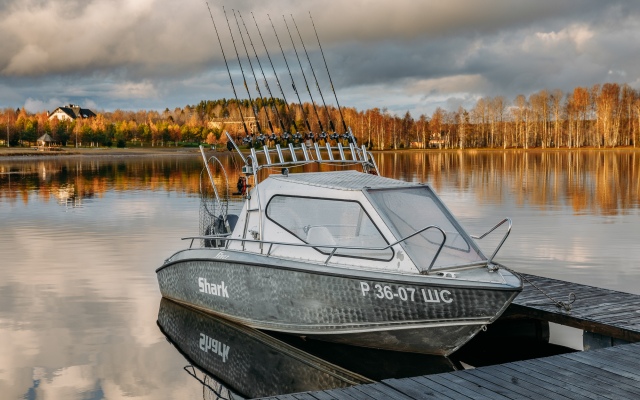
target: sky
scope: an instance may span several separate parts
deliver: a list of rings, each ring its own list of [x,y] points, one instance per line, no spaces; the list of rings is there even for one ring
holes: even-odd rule
[[[472,107],[480,97],[504,96],[509,103],[519,94],[527,96],[542,89],[570,91],[575,87],[614,82],[640,89],[640,3],[636,0],[355,0],[309,0],[235,1],[102,0],[0,0],[0,108],[26,108],[29,112],[49,111],[71,102],[96,111],[173,109],[205,100],[234,97],[234,88],[238,98],[283,97],[290,103],[313,100],[318,104],[336,104],[330,78],[340,105],[361,110],[377,107],[396,114],[429,115],[438,107],[450,110]],[[329,75],[309,16],[313,19],[329,71]],[[249,95],[243,85],[241,67],[246,78]],[[258,94],[252,70],[260,83]],[[248,63],[243,38],[253,67]],[[293,92],[291,75],[299,94]],[[279,44],[269,19],[273,21]],[[280,81],[284,97],[276,83]],[[303,40],[301,44],[296,25]]]

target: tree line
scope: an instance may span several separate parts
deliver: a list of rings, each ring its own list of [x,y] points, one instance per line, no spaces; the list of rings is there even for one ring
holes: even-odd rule
[[[587,87],[577,87],[565,94],[560,90],[541,90],[528,96],[518,95],[511,102],[502,96],[479,98],[469,110],[461,106],[454,110],[437,109],[430,115],[422,114],[414,118],[409,111],[400,117],[385,108],[361,110],[351,107],[321,107],[315,104],[288,104],[280,99],[233,100],[225,99],[202,101],[198,104],[162,111],[117,111],[100,113],[94,118],[71,121],[50,120],[47,112],[29,113],[22,109],[5,109],[0,112],[0,140],[13,146],[33,146],[39,136],[48,133],[56,143],[64,145],[99,146],[121,146],[130,145],[169,146],[202,143],[214,144],[226,141],[222,134],[225,130],[240,139],[248,133],[282,136],[283,131],[306,133],[309,126],[313,132],[330,131],[333,126],[342,134],[343,119],[360,143],[377,150],[409,148],[563,148],[636,146],[640,138],[640,92],[626,84],[606,83]]]

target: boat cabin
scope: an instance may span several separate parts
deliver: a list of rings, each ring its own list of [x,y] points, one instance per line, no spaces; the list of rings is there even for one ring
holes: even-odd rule
[[[426,273],[439,270],[487,264],[488,260],[428,185],[403,182],[353,170],[343,171],[271,175],[251,190],[231,237],[236,240],[226,242],[229,249],[267,254],[271,256],[327,264],[347,266],[351,268],[380,269],[409,273]]]

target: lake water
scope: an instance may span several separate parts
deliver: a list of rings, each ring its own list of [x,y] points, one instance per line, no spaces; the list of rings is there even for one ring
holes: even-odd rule
[[[254,337],[212,318],[162,303],[154,271],[170,254],[186,245],[179,238],[197,233],[201,160],[196,153],[192,156],[104,157],[74,157],[54,159],[0,160],[0,392],[2,398],[93,399],[164,399],[212,397],[212,388],[225,398],[225,385],[244,396],[267,394],[276,389],[259,382],[283,382],[289,392],[338,385],[313,362],[298,364],[301,356],[281,355],[267,342],[254,343]],[[375,154],[382,176],[429,183],[471,234],[481,234],[505,217],[511,217],[514,229],[496,259],[518,271],[640,294],[640,151],[627,150],[604,151],[414,152]],[[316,354],[333,354],[328,360],[373,379],[451,369],[450,360],[435,360],[427,367],[423,356],[370,353],[360,349],[351,350],[308,343],[299,345]],[[192,340],[198,344],[199,332],[223,324],[217,331],[233,332],[215,342],[233,349],[250,351],[244,367],[218,356],[220,384],[196,370],[183,369],[194,356],[179,341],[190,333],[174,331],[174,321],[187,321],[201,328]],[[481,247],[489,254],[502,235],[486,238]],[[223,165],[233,167],[230,157],[221,155]],[[284,375],[289,366],[296,379]],[[386,369],[381,365],[396,358]],[[230,179],[233,184],[238,176],[232,173]]]

